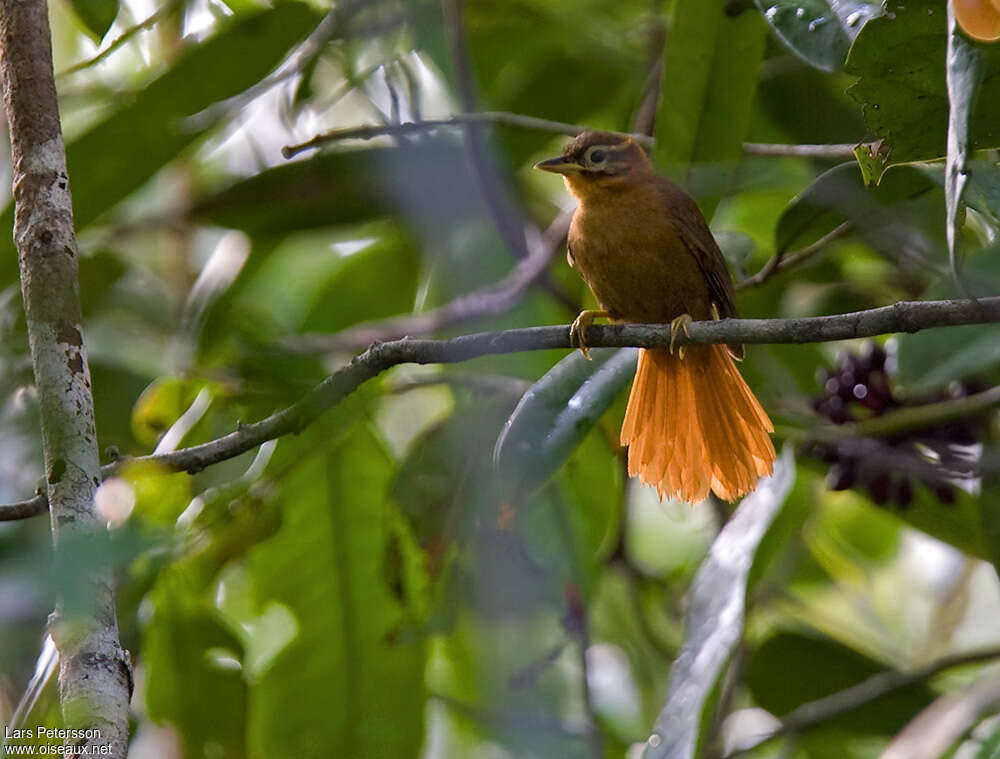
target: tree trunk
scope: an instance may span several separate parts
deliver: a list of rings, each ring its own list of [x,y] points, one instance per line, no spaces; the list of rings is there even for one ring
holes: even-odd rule
[[[45,0],[0,0],[0,75],[11,139],[15,210],[14,237],[18,252],[24,309],[40,406],[51,524],[56,550],[70,542],[77,552],[102,527],[93,508],[93,494],[101,482],[89,370],[81,326],[77,252],[64,145],[62,140],[53,72],[47,9]],[[127,742],[127,715],[132,681],[127,653],[120,648],[110,575],[91,577],[89,603],[73,605],[87,612],[66,615],[62,598],[50,619],[50,631],[60,654],[60,699],[66,728],[88,732],[68,734],[66,743],[92,754],[111,749],[111,756],[125,757]]]

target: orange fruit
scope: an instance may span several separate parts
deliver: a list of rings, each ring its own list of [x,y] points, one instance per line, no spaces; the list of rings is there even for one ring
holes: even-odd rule
[[[972,38],[983,41],[992,41],[1000,39],[1000,0],[952,0],[957,23],[962,30]]]

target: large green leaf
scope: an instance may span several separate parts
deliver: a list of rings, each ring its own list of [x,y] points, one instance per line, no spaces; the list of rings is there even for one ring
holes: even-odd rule
[[[948,35],[945,6],[938,0],[894,0],[891,12],[867,23],[857,37],[849,55],[847,70],[860,78],[848,91],[862,106],[869,128],[882,140],[874,166],[875,180],[890,165],[935,159],[945,156],[949,107],[945,73],[945,64]],[[1000,146],[1000,49],[995,46],[976,46],[983,58],[978,107],[972,115],[970,144],[973,149]]]
[[[154,613],[144,629],[142,655],[147,678],[146,702],[151,718],[158,722],[168,721],[181,735],[187,755],[202,756],[210,752],[225,759],[237,759],[246,756],[245,740],[247,695],[245,682],[239,667],[243,654],[241,643],[227,629],[213,603],[204,579],[184,566],[167,568],[148,598]]]
[[[881,3],[857,0],[754,0],[780,39],[803,60],[824,71],[834,71],[844,65],[851,44],[864,24],[881,13]]]
[[[353,756],[374,758],[416,756],[423,741],[423,674],[425,655],[421,641],[397,642],[393,634],[401,620],[402,608],[390,589],[387,568],[389,536],[387,491],[391,475],[391,463],[380,444],[365,425],[357,425],[331,442],[328,450],[305,461],[281,485],[284,525],[273,539],[257,547],[249,558],[250,574],[262,607],[277,603],[288,610],[297,622],[298,635],[261,668],[252,682],[248,732],[251,755],[265,757]]]
[[[215,115],[215,122],[192,126],[183,119],[247,89],[278,65],[292,46],[309,32],[320,16],[303,3],[287,2],[266,10],[244,14],[208,40],[188,48],[171,68],[137,93],[131,101],[97,123],[67,145],[67,161],[74,203],[74,223],[80,230],[124,198],[131,194],[220,120],[224,114]],[[13,207],[9,206],[0,219],[0,284],[10,283],[16,275],[16,259],[12,241]]]
[[[766,26],[757,12],[745,11],[734,16],[727,13],[724,0],[678,0],[674,4],[671,29],[665,52],[662,84],[656,122],[656,160],[662,165],[731,161],[739,158],[748,127],[757,84],[758,70],[766,38]]]
[[[657,719],[653,733],[646,745],[644,759],[694,759],[698,757],[713,720],[718,689],[732,656],[743,636],[749,579],[757,550],[781,511],[795,480],[795,467],[790,448],[786,450],[776,464],[774,476],[761,481],[756,491],[745,498],[717,537],[692,584],[689,597],[684,644],[671,669],[667,700]]]
[[[505,489],[505,497],[515,503],[547,481],[564,463],[634,375],[637,352],[633,349],[611,350],[592,350],[594,360],[590,363],[578,351],[568,355],[530,389],[522,398],[506,423],[496,445],[495,457],[499,479]]]

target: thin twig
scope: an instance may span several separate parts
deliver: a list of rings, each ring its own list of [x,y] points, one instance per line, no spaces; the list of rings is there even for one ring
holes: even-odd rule
[[[382,342],[406,336],[427,335],[459,322],[482,316],[498,314],[509,310],[519,302],[529,287],[537,282],[546,272],[554,254],[566,236],[571,214],[566,212],[558,217],[540,238],[529,240],[530,253],[501,281],[460,296],[442,306],[425,312],[362,323],[334,334],[313,333],[297,336],[283,342],[282,346],[292,352],[303,354],[330,353],[361,348],[377,341]]]
[[[734,285],[737,291],[760,285],[776,273],[801,265],[823,250],[832,242],[846,235],[853,229],[852,221],[845,221],[817,240],[803,249],[789,253],[782,250],[777,251],[757,273],[742,280]]]
[[[57,74],[57,79],[62,79],[72,74],[92,66],[102,61],[137,34],[152,27],[164,17],[170,14],[179,6],[183,4],[183,0],[172,0],[140,22],[126,29],[103,49],[90,58],[73,65]]]
[[[742,746],[726,754],[724,759],[735,759],[780,736],[797,734],[879,699],[897,690],[927,681],[942,672],[952,668],[985,662],[1000,658],[1000,647],[981,650],[948,656],[908,672],[892,670],[877,674],[855,685],[825,697],[801,705],[784,717],[780,726],[760,737],[752,745]]]
[[[537,350],[571,350],[568,324],[472,334],[444,340],[404,339],[375,344],[310,390],[302,399],[268,417],[211,442],[155,456],[137,457],[136,462],[155,462],[170,470],[197,472],[213,464],[238,456],[266,441],[300,431],[371,378],[393,366],[405,363],[429,364],[462,362],[482,356]],[[999,322],[1000,318],[1000,295],[973,300],[902,302],[879,308],[828,316],[787,319],[732,319],[692,322],[688,335],[676,334],[676,344],[698,343],[795,344],[855,339],[899,332],[916,332],[927,328]],[[620,324],[591,326],[586,333],[589,347],[628,347],[665,348],[671,346],[671,332],[667,325]],[[24,502],[0,507],[0,521],[41,513],[47,508],[44,494]],[[104,478],[118,471],[123,461],[101,467]]]
[[[380,136],[413,134],[444,127],[456,127],[472,124],[495,124],[574,137],[587,130],[586,126],[549,120],[505,111],[462,112],[444,118],[388,125],[367,125],[336,129],[320,134],[305,142],[284,147],[282,153],[284,157],[289,158],[307,150],[318,148],[330,143],[350,139],[370,139]],[[836,159],[853,158],[855,145],[843,144],[815,145],[790,145],[755,143],[744,143],[744,153],[748,155],[765,156],[782,156]],[[654,148],[655,140],[648,135],[636,133],[620,133],[630,136],[646,148]]]

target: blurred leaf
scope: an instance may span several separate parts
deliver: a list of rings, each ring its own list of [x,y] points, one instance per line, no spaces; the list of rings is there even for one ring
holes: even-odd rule
[[[881,2],[866,2],[857,0],[755,0],[756,4],[781,40],[797,55],[811,65],[825,71],[833,71],[841,68],[845,63],[851,44],[867,21],[882,14]]]
[[[193,127],[182,119],[247,89],[279,64],[289,49],[314,27],[320,16],[303,3],[283,2],[276,7],[239,16],[208,40],[187,48],[171,68],[142,89],[123,107],[101,120],[67,146],[67,161],[74,203],[74,223],[78,230],[87,226],[106,211],[140,187],[161,168],[175,159],[181,152],[225,117],[221,111],[210,125]],[[9,205],[0,219],[0,230],[9,230],[0,236],[0,285],[13,281],[16,275],[16,259],[12,238],[13,208]]]
[[[602,0],[506,0],[500,13],[494,0],[473,0],[464,4],[469,54],[482,102],[495,109],[622,130],[640,98],[649,63],[648,42],[635,23],[650,9],[644,0],[622,0],[613,4]],[[422,9],[416,26],[421,44],[439,69],[453,80],[453,63],[442,31],[440,3],[430,0],[410,3]],[[511,163],[517,165],[553,142],[551,135],[530,130],[504,128],[495,130]],[[517,55],[512,58],[510,42],[517,39]],[[502,172],[508,163],[498,159],[498,167]]]
[[[297,621],[299,633],[252,682],[248,734],[251,754],[279,757],[332,756],[396,757],[416,755],[423,741],[423,677],[425,654],[421,642],[399,643],[393,637],[401,618],[401,608],[388,583],[386,565],[389,534],[386,500],[392,465],[380,444],[362,423],[340,433],[325,451],[306,460],[281,484],[281,497],[284,525],[273,539],[256,547],[249,558],[250,572],[261,608],[275,602],[287,608]]]
[[[748,127],[755,94],[759,66],[766,38],[766,26],[756,12],[745,11],[735,16],[727,14],[725,0],[678,0],[674,4],[669,41],[665,50],[663,76],[655,130],[657,163],[664,165],[731,161],[739,158]]]
[[[411,312],[417,295],[420,261],[411,243],[397,237],[376,242],[345,258],[318,294],[315,302],[309,310],[301,327],[303,331],[332,333],[358,323]]]
[[[398,213],[419,227],[436,229],[473,214],[480,208],[479,197],[460,145],[450,140],[428,139],[398,147],[332,151],[265,170],[196,201],[191,212],[193,217],[201,222],[242,229],[256,235],[284,235],[301,230],[359,223]]]
[[[203,577],[182,565],[164,570],[148,599],[154,611],[143,632],[142,660],[147,675],[145,699],[150,716],[155,722],[169,722],[183,739],[186,753],[192,756],[214,755],[227,759],[237,759],[246,756],[245,736],[246,728],[247,689],[242,671],[243,651],[241,644],[225,627]]]
[[[563,464],[633,376],[637,352],[633,349],[592,351],[593,361],[588,361],[576,350],[567,356],[526,392],[506,423],[497,441],[494,455],[500,480],[508,501],[515,504],[546,482]]]
[[[76,13],[95,39],[99,43],[110,28],[118,14],[119,7],[118,0],[70,0]]]
[[[902,0],[894,2],[890,12],[867,23],[859,34],[850,52],[847,70],[860,78],[847,92],[862,106],[869,128],[883,141],[879,151],[881,171],[875,172],[876,179],[891,165],[940,158],[946,154],[946,138],[949,108],[945,72],[947,25],[945,8],[939,0]],[[970,146],[974,149],[1000,146],[1000,49],[995,46],[976,46],[984,58],[978,107],[972,115]]]
[[[757,549],[781,511],[795,480],[795,466],[790,447],[786,449],[776,463],[774,476],[761,480],[756,491],[744,498],[713,544],[707,557],[699,569],[690,590],[683,646],[671,669],[667,700],[657,719],[654,733],[661,741],[648,743],[644,756],[648,759],[694,759],[699,756],[712,723],[718,690],[731,658],[743,635],[749,576]]]
[[[935,188],[937,184],[924,173],[914,167],[899,167],[885,174],[882,183],[875,187],[867,187],[855,162],[847,162],[825,171],[805,190],[795,197],[781,214],[775,232],[774,246],[777,251],[788,251],[808,246],[846,221],[851,221],[862,231],[876,227],[885,221],[887,207],[921,195]]]
[[[845,89],[857,80],[846,74],[826,74],[815,68],[788,60],[789,65],[775,66],[779,59],[768,57],[765,62],[769,69],[766,74],[759,77],[757,101],[748,140],[766,142],[813,143],[859,143],[869,134],[862,113],[855,102],[844,95]]]
[[[392,488],[393,497],[408,520],[418,542],[436,562],[444,551],[475,522],[490,520],[482,511],[489,500],[493,475],[492,453],[499,430],[510,414],[516,398],[501,396],[490,400],[464,404],[444,421],[432,427],[414,441],[400,466]]]
[[[84,315],[89,316],[100,304],[103,297],[111,286],[125,274],[128,268],[125,262],[118,256],[106,250],[98,250],[93,255],[79,256],[79,279],[81,302]]]
[[[980,737],[980,746],[976,753],[971,759],[1000,759],[1000,722],[996,722],[986,737]]]
[[[984,558],[990,561],[1000,576],[1000,510],[994,507],[1000,497],[1000,480],[994,472],[989,471],[984,474],[981,487],[979,512],[984,542],[986,549]]]
[[[915,716],[889,744],[879,759],[938,759],[957,756],[959,747],[968,735],[983,718],[994,714],[1000,702],[1000,680],[994,671],[982,674],[971,684],[941,696]]]
[[[746,672],[746,681],[756,703],[780,719],[802,704],[822,698],[855,685],[879,673],[890,671],[886,666],[839,642],[813,633],[778,631],[766,639],[751,655]],[[934,700],[934,691],[925,684],[917,684],[893,691],[877,700],[838,715],[825,722],[822,729],[848,729],[853,733],[891,735],[904,726],[914,715]]]

